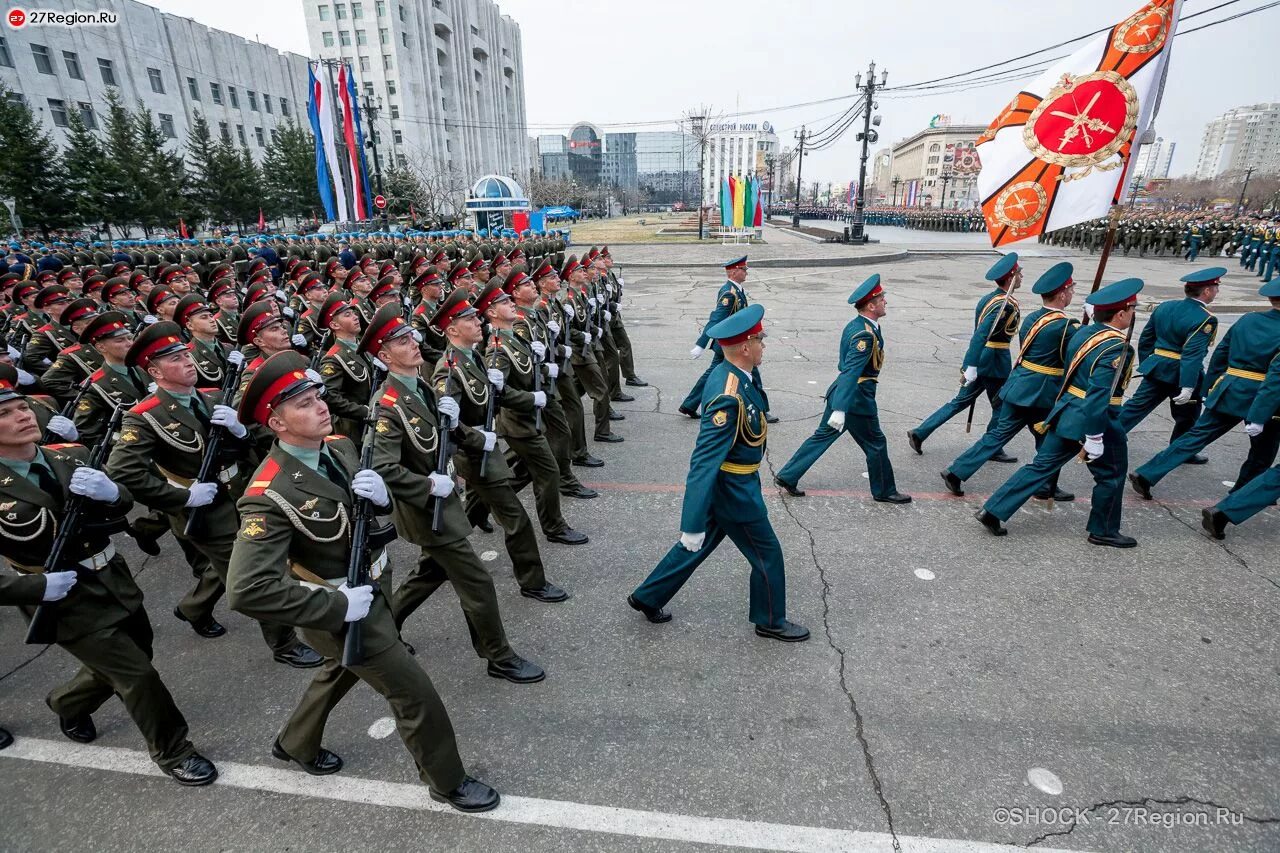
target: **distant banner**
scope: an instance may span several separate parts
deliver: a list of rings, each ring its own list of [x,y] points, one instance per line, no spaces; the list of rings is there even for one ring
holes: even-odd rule
[[[961,142],[959,143],[949,143],[945,149],[943,163],[950,166],[953,175],[969,175],[978,174],[981,169],[981,162],[974,142]]]

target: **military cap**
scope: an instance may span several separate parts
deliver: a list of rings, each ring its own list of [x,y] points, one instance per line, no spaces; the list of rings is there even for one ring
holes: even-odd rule
[[[215,282],[209,286],[207,297],[210,303],[214,303],[223,295],[228,292],[235,293],[234,283],[230,280],[224,279]]]
[[[533,285],[533,281],[521,270],[518,270],[513,272],[501,282],[503,291],[508,294],[513,294],[515,289],[523,284],[528,284]]]
[[[444,248],[439,248],[431,255],[430,262],[432,265],[437,264],[448,259],[448,255]]]
[[[530,277],[536,281],[550,275],[556,274],[555,266],[548,260],[544,260],[536,269]]]
[[[262,268],[249,273],[247,277],[246,285],[251,286],[254,284],[266,284],[270,287],[274,287],[274,280],[269,270]]]
[[[1217,284],[1221,278],[1227,274],[1227,269],[1222,267],[1212,267],[1194,271],[1183,276],[1180,280],[1187,284],[1197,286],[1204,286]]]
[[[10,272],[5,272],[0,275],[0,289],[6,289],[12,287],[22,280],[16,273]],[[3,260],[0,258],[0,268],[3,264]]]
[[[358,353],[377,357],[386,343],[412,333],[412,327],[405,322],[399,306],[391,303],[378,309],[361,338],[357,348]]]
[[[355,301],[346,301],[341,293],[334,292],[329,294],[319,308],[316,324],[320,329],[327,329],[331,320],[344,310],[354,310],[356,306]]]
[[[378,280],[367,296],[372,301],[387,296],[391,295],[399,297],[400,291],[398,287],[394,276],[386,275],[378,279]]]
[[[985,280],[1000,282],[1017,268],[1019,257],[1016,252],[1010,252],[997,260],[988,270],[985,275]]]
[[[242,347],[253,343],[257,335],[265,328],[275,323],[285,323],[284,319],[277,311],[272,301],[263,300],[255,302],[247,307],[242,314],[238,328],[237,340]]]
[[[173,320],[185,329],[190,317],[202,311],[211,313],[215,310],[199,293],[189,293],[182,297],[175,309]]]
[[[1271,282],[1263,285],[1258,292],[1261,296],[1269,298],[1280,298],[1280,279],[1276,279]]]
[[[412,283],[412,287],[416,290],[420,290],[425,287],[433,284],[442,286],[443,282],[438,273],[434,268],[429,268],[417,276]]]
[[[1032,292],[1039,295],[1046,295],[1051,294],[1073,283],[1073,264],[1064,261],[1053,265],[1040,276],[1032,287]]]
[[[246,268],[247,273],[252,273],[261,270],[268,269],[269,265],[266,259],[259,255],[250,260]],[[268,250],[264,249],[257,251],[262,252]]]
[[[35,280],[42,285],[57,283],[57,276],[55,272],[51,270],[43,270],[36,273]]]
[[[482,255],[478,254],[468,263],[468,270],[474,274],[484,269],[486,265],[485,261]]]
[[[747,266],[747,260],[748,256],[746,255],[729,261],[724,264],[725,270],[743,268],[744,270]]]
[[[704,331],[709,337],[718,341],[723,345],[732,345],[741,342],[763,330],[762,322],[764,314],[764,307],[759,303],[755,303],[733,314],[710,327]]]
[[[467,276],[471,276],[471,272],[468,264],[465,260],[458,260],[452,265],[447,274],[447,280],[451,283],[455,283],[460,279]]]
[[[611,257],[610,251],[608,245],[603,245],[599,253],[600,256],[607,258]]]
[[[219,263],[210,270],[208,281],[211,283],[224,278],[234,278],[234,269],[230,264],[224,263]],[[264,263],[263,268],[266,268]]]
[[[76,269],[69,267],[63,269],[56,275],[55,279],[57,283],[64,283],[69,280],[82,277]]]
[[[116,311],[107,311],[95,316],[88,324],[79,336],[79,342],[83,344],[92,344],[98,341],[124,335],[130,332],[126,317],[123,313]]]
[[[145,304],[148,314],[157,315],[157,310],[161,304],[171,299],[179,299],[178,294],[174,293],[172,289],[167,286],[157,286],[147,296],[145,300]]]
[[[185,278],[186,273],[181,266],[175,265],[169,265],[164,267],[159,271],[155,280],[160,284],[166,285],[179,278]]]
[[[284,351],[269,357],[257,368],[245,389],[238,408],[238,419],[245,425],[261,424],[265,425],[273,409],[285,402],[313,388],[324,388],[323,384],[308,376],[306,359],[294,351]]]
[[[65,309],[61,317],[61,323],[69,328],[72,323],[96,316],[100,304],[96,299],[88,298],[79,298],[70,302]]]
[[[137,290],[143,281],[151,281],[150,277],[143,271],[139,270],[132,273],[128,276],[129,285],[131,289]]]
[[[478,313],[482,314],[491,306],[497,303],[510,300],[510,295],[504,291],[499,282],[491,280],[475,298],[473,303]]]
[[[1101,288],[1090,295],[1085,301],[1089,304],[1094,305],[1097,310],[1116,310],[1137,304],[1137,295],[1142,289],[1144,285],[1142,280],[1135,278],[1128,278],[1113,283]]]
[[[107,280],[101,273],[96,273],[86,277],[83,281],[83,285],[82,292],[89,294],[102,290]]]
[[[245,304],[248,305],[256,303],[268,297],[275,289],[273,284],[268,281],[259,280],[251,282],[246,291]]]
[[[18,390],[18,375],[17,368],[10,364],[0,364],[0,404],[6,403],[13,400],[24,397]]]
[[[113,298],[125,292],[134,293],[129,287],[126,279],[120,277],[116,277],[108,280],[103,286],[101,296],[104,302],[108,302]]]
[[[571,273],[580,268],[580,266],[576,256],[570,255],[564,262],[559,273],[561,279],[568,280]]]
[[[70,289],[64,285],[54,284],[40,288],[36,296],[34,305],[38,309],[42,309],[55,302],[60,301],[70,301]]]
[[[520,248],[516,246],[508,255],[508,260],[515,265],[518,261],[527,257],[524,251]]]
[[[859,287],[854,290],[848,298],[847,302],[856,306],[860,306],[867,301],[883,292],[880,275],[876,273],[867,278]]]
[[[328,286],[322,276],[318,273],[309,270],[301,279],[297,288],[297,292],[304,295],[311,290],[317,288],[323,288]]]
[[[189,349],[189,345],[183,341],[181,330],[177,324],[169,321],[163,321],[146,326],[140,332],[126,355],[126,364],[131,367],[138,367],[145,370],[154,359],[180,351]]]
[[[442,331],[447,328],[454,319],[476,315],[476,310],[469,300],[467,292],[461,288],[453,291],[442,303],[430,319],[431,324]]]
[[[395,262],[391,260],[387,260],[379,265],[378,270],[379,277],[387,276],[396,271],[397,267]]]
[[[509,259],[501,252],[497,252],[490,262],[489,266],[491,271],[494,272],[501,266],[506,263],[509,263]]]
[[[120,275],[129,272],[133,269],[131,264],[121,260],[114,263],[112,265],[109,269],[112,276]]]

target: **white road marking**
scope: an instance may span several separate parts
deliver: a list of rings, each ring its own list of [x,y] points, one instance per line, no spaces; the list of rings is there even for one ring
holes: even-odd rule
[[[919,579],[925,581],[930,581],[936,578],[935,573],[927,569],[920,568],[914,571],[914,575]]]
[[[889,833],[859,831],[685,815],[505,795],[496,811],[466,816],[430,799],[424,786],[340,775],[314,777],[298,771],[219,760],[217,785],[321,799],[442,813],[455,817],[484,819],[633,837],[799,853],[849,853],[853,851],[891,853],[893,846]],[[38,739],[18,736],[12,746],[0,752],[0,759],[13,759],[159,778],[164,776],[143,751]],[[903,853],[1025,853],[1024,848],[994,843],[899,835]],[[1040,853],[1081,853],[1074,851],[1036,847]]]
[[[1235,481],[1222,481],[1222,486],[1229,488],[1234,488],[1235,484]]]
[[[1027,770],[1026,780],[1029,784],[1042,791],[1051,795],[1060,795],[1064,789],[1063,784],[1057,775],[1045,768],[1034,767]]]
[[[369,728],[368,733],[370,737],[381,740],[386,738],[396,731],[396,724],[394,718],[388,716],[377,719]]]
[[[484,561],[492,561],[498,558],[498,552],[495,550],[487,550],[481,553],[481,559]]]

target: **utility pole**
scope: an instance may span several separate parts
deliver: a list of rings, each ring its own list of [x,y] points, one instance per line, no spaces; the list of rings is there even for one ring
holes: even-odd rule
[[[946,191],[947,185],[952,178],[952,173],[948,171],[944,170],[941,175],[942,188],[940,206],[941,211],[946,209]]]
[[[377,195],[384,195],[383,182],[379,156],[377,146],[376,119],[382,104],[382,95],[375,96],[365,91],[362,107],[368,119],[369,133],[365,141],[366,146],[371,149],[374,164],[375,186]],[[387,207],[383,207],[379,212],[381,217],[384,232],[389,230]]]
[[[706,116],[702,115],[689,116],[694,132],[699,142],[699,194],[698,217],[698,237],[700,241],[704,239],[704,203],[705,183],[704,172],[706,140],[703,126]]]
[[[885,86],[887,81],[887,70],[882,72],[878,82],[875,75],[875,64],[873,60],[869,65],[866,86],[862,86],[861,73],[857,75],[855,86],[863,92],[864,129],[856,138],[862,142],[859,173],[858,192],[850,234],[852,240],[856,242],[866,242],[864,218],[865,200],[866,193],[862,191],[866,181],[867,163],[870,145],[878,141],[878,132],[872,129],[873,124],[879,126],[880,116],[871,117],[876,105],[875,96],[877,89]]]
[[[891,182],[893,189],[893,199],[892,206],[897,206],[898,187],[902,182],[899,176],[895,175]]]
[[[802,173],[804,150],[805,143],[807,138],[807,127],[803,126],[799,134],[798,134],[799,146],[797,158],[797,174],[795,200],[792,221],[793,228],[800,228],[800,201],[802,181],[801,179]]]
[[[1130,186],[1130,194],[1129,209],[1132,210],[1136,203],[1140,183],[1143,176],[1135,174]]]
[[[1238,199],[1236,215],[1240,215],[1243,210],[1245,195],[1251,176],[1256,169],[1253,167],[1247,167],[1244,182]]]
[[[766,214],[766,219],[771,219],[771,209],[773,198],[775,174],[774,169],[775,155],[771,154],[766,154],[765,159],[766,173],[768,177],[767,184],[768,200],[765,206]]]

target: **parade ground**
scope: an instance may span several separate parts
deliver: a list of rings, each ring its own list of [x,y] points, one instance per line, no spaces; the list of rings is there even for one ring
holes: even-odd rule
[[[945,492],[938,473],[979,435],[990,410],[980,401],[970,436],[961,417],[938,430],[917,457],[904,434],[955,392],[984,272],[995,257],[978,238],[953,247],[920,235],[855,247],[825,245],[768,228],[766,246],[613,246],[625,283],[624,315],[644,380],[613,429],[626,443],[591,445],[606,466],[577,472],[599,499],[566,501],[565,516],[592,541],[575,549],[540,541],[549,579],[573,592],[570,602],[551,606],[520,597],[499,533],[471,539],[494,574],[512,647],[548,670],[545,682],[524,687],[486,677],[453,592],[446,586],[411,618],[404,631],[448,706],[469,772],[500,790],[503,805],[482,817],[460,815],[430,801],[379,695],[360,684],[333,713],[324,744],[347,762],[341,774],[317,779],[271,757],[272,739],[313,675],[274,663],[251,621],[220,606],[226,637],[202,640],[170,613],[192,578],[171,537],[153,559],[118,538],[143,590],[156,634],[156,664],[190,723],[192,741],[222,772],[213,787],[183,790],[159,773],[118,700],[95,715],[99,740],[85,747],[64,738],[41,698],[78,667],[67,652],[22,645],[23,624],[12,611],[0,624],[0,721],[17,739],[0,757],[4,850],[275,850],[642,851],[759,850],[991,851],[1021,847],[1103,851],[1280,850],[1280,648],[1280,581],[1275,508],[1213,542],[1200,531],[1201,510],[1224,495],[1245,453],[1247,437],[1237,430],[1207,449],[1209,464],[1175,471],[1146,503],[1127,492],[1122,530],[1140,541],[1132,551],[1093,547],[1084,541],[1091,480],[1085,465],[1068,464],[1060,484],[1079,498],[1050,508],[1034,500],[1008,522],[1009,536],[993,539],[972,514],[1017,466],[988,463],[956,498]],[[809,643],[783,644],[755,637],[747,620],[748,565],[727,540],[671,603],[674,620],[655,626],[627,607],[625,597],[677,539],[684,479],[697,425],[676,408],[711,356],[688,356],[724,276],[712,265],[746,251],[761,261],[744,286],[767,310],[764,380],[775,415],[762,476],[770,517],[785,550],[788,617],[813,631]],[[888,290],[887,355],[877,397],[899,489],[915,498],[905,507],[872,502],[862,453],[842,437],[800,483],[808,497],[785,498],[769,481],[817,424],[836,365],[840,331],[853,313],[846,295],[873,271]],[[1134,275],[1147,280],[1142,306],[1181,295],[1182,260],[1113,257],[1107,281]],[[1029,285],[1055,260],[1074,260],[1081,301],[1097,260],[1027,241],[1022,306],[1034,304]],[[1230,259],[1221,297],[1223,326],[1260,303],[1257,282]],[[1163,408],[1130,435],[1130,461],[1142,463],[1167,444],[1171,421]],[[402,540],[391,546],[392,567],[402,578],[417,552]],[[1024,463],[1032,457],[1032,438],[1022,434],[1007,449]]]

